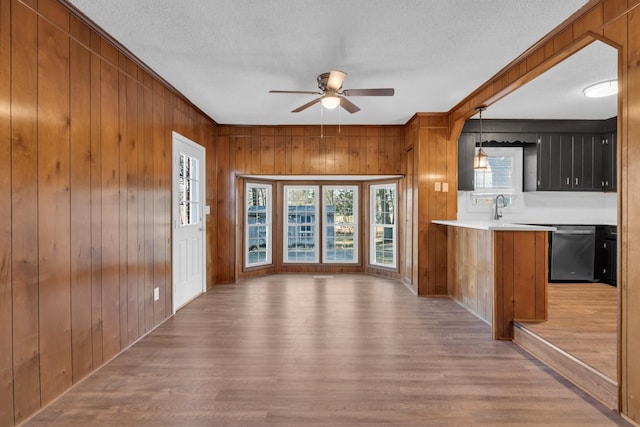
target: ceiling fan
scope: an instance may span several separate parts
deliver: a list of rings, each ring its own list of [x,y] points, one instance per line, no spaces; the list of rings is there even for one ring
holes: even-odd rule
[[[331,109],[340,106],[350,113],[355,113],[361,109],[345,97],[352,96],[394,96],[394,88],[364,89],[347,89],[341,90],[342,86],[347,74],[340,71],[334,70],[328,73],[322,73],[317,78],[318,86],[321,92],[315,91],[294,91],[272,90],[268,93],[284,93],[321,95],[321,96],[291,111],[294,113],[300,112],[319,102],[326,108]]]

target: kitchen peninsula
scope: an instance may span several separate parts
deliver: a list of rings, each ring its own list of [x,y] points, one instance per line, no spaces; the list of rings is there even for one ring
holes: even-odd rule
[[[547,294],[546,289],[548,265],[548,231],[554,231],[555,227],[517,224],[500,221],[469,221],[433,220],[436,226],[446,228],[447,238],[447,272],[448,294],[473,313],[492,326],[493,339],[511,339],[513,335],[512,321],[547,321]]]

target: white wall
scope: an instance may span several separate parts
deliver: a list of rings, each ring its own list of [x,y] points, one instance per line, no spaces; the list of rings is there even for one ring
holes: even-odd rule
[[[501,209],[503,214],[502,221],[509,222],[535,224],[574,224],[617,225],[617,193],[589,192],[540,192],[534,191],[521,193],[516,201],[516,205]],[[458,191],[458,220],[492,220],[494,213],[494,207],[472,208],[470,202],[469,196],[472,192]]]

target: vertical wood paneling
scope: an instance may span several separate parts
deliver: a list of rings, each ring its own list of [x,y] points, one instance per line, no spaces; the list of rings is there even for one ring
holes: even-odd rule
[[[70,195],[71,209],[70,213],[71,241],[71,318],[73,383],[84,377],[93,369],[92,345],[91,256],[91,129],[91,87],[90,83],[91,57],[89,52],[79,44],[72,40],[70,44],[70,151]]]
[[[125,106],[126,110],[125,116],[127,133],[124,141],[125,151],[127,159],[127,173],[125,178],[127,186],[127,196],[125,205],[127,210],[126,236],[127,240],[127,261],[126,265],[127,271],[127,333],[121,335],[126,336],[126,344],[133,342],[141,335],[139,320],[139,308],[144,306],[143,295],[140,291],[143,287],[139,275],[139,242],[140,220],[139,209],[140,201],[138,188],[139,184],[138,166],[139,148],[138,141],[142,139],[138,119],[138,86],[132,78],[126,78]]]
[[[127,202],[128,194],[128,184],[127,179],[129,158],[128,157],[128,146],[127,142],[129,138],[128,132],[127,113],[127,92],[126,75],[120,71],[118,74],[118,116],[119,129],[118,162],[119,172],[118,177],[119,199],[119,256],[121,261],[118,265],[119,285],[119,325],[120,329],[119,336],[121,349],[126,347],[128,343],[128,310],[126,310],[128,298],[128,240],[127,236],[128,228],[128,206]],[[122,55],[120,55],[120,66],[126,65],[126,61],[122,60]]]
[[[136,146],[137,155],[136,159],[137,165],[137,175],[136,180],[138,193],[137,198],[138,217],[136,222],[137,244],[137,264],[135,270],[137,277],[138,296],[137,299],[137,309],[138,336],[142,336],[147,330],[146,325],[147,315],[146,311],[147,307],[147,296],[146,257],[145,253],[146,249],[146,212],[145,208],[146,186],[146,167],[145,160],[147,157],[145,149],[145,111],[144,96],[145,90],[143,85],[137,83],[136,88],[137,113],[136,120],[137,133]]]
[[[230,212],[230,205],[229,194],[232,190],[230,179],[231,172],[223,165],[229,165],[229,142],[227,137],[219,138],[217,157],[218,191],[217,208],[218,216],[217,233],[224,242],[234,238],[232,227],[235,221]],[[218,253],[217,267],[219,272],[218,277],[219,282],[223,283],[227,283],[235,281],[230,265],[235,258],[229,247],[230,246],[226,244],[219,248]]]
[[[174,122],[189,137],[206,145],[215,154],[215,125],[148,74],[55,0],[5,1],[0,2],[0,195],[8,201],[0,206],[0,425],[19,423],[166,318],[170,311],[170,179],[171,163],[168,154]],[[206,190],[208,204],[216,201],[216,185]],[[159,283],[161,298],[153,307],[153,284]],[[215,268],[207,272],[210,284],[215,281]],[[207,156],[214,166],[216,158]]]
[[[162,188],[161,192],[163,200],[163,220],[160,226],[162,233],[162,239],[164,250],[163,256],[164,274],[164,287],[165,291],[164,306],[162,317],[157,323],[159,323],[172,314],[172,295],[171,234],[171,220],[172,158],[172,142],[173,116],[172,111],[175,105],[175,98],[173,94],[166,90],[164,95],[165,119],[163,131],[164,144],[163,157],[163,163]],[[185,132],[190,137],[195,139],[191,132]]]
[[[41,17],[38,21],[38,75],[47,75],[47,79],[38,78],[38,206],[47,206],[48,214],[38,216],[38,244],[39,298],[47,302],[39,305],[39,326],[41,403],[46,404],[72,384],[71,346],[70,231],[69,160],[70,156],[69,131],[69,38]]]
[[[102,303],[102,183],[101,99],[101,59],[95,55],[91,55],[90,83],[91,87],[91,172],[90,176],[91,184],[91,257],[92,311],[92,342],[93,368],[100,366],[104,360],[103,354]]]
[[[0,425],[10,425],[14,423],[13,404],[13,347],[12,332],[13,304],[12,300],[11,241],[12,218],[11,191],[12,158],[11,151],[11,103],[3,101],[11,99],[11,1],[0,1],[0,197],[3,201],[0,205]]]
[[[12,69],[11,92],[12,146],[11,150],[12,194],[12,240],[13,357],[14,395],[15,421],[19,422],[40,408],[40,365],[38,317],[39,294],[38,271],[38,238],[37,149],[37,18],[17,0],[12,0],[12,31],[11,62]]]
[[[535,254],[535,233],[531,232],[513,232],[514,240],[514,305],[518,311],[515,314],[516,318],[522,320],[535,319],[535,305],[536,301],[535,288],[535,274],[536,258],[529,255]]]
[[[145,316],[145,330],[148,331],[152,329],[154,325],[154,302],[153,298],[154,292],[154,225],[155,221],[154,192],[154,181],[153,142],[153,91],[149,87],[145,85],[143,96],[144,110],[143,114],[144,126],[144,146],[143,150],[147,154],[144,159],[144,187],[143,191],[144,195],[144,207],[145,213],[144,224],[144,274],[145,290],[144,294]]]
[[[120,178],[119,157],[120,150],[118,88],[118,71],[106,61],[101,61],[101,137],[102,149],[101,153],[102,167],[102,301],[103,358],[106,362],[120,351],[120,252],[120,193],[119,182]]]
[[[547,282],[548,260],[548,232],[535,232],[535,252],[536,256],[535,263],[535,314],[534,312],[535,319],[548,319],[547,292]]]
[[[640,30],[640,8],[636,7],[628,15],[627,77],[626,94],[622,96],[626,103],[626,114],[622,117],[627,126],[623,125],[623,136],[620,140],[625,161],[623,165],[622,187],[618,187],[625,204],[622,214],[622,229],[621,280],[617,283],[623,288],[622,313],[622,330],[623,342],[622,377],[626,393],[622,407],[633,420],[640,423],[640,369],[636,355],[640,354],[640,339],[637,330],[640,320],[640,284],[637,279],[640,275],[640,265],[637,261],[640,257],[640,227],[636,219],[640,210],[640,203],[637,193],[640,182],[640,150],[637,143],[640,139]]]
[[[153,131],[152,142],[153,164],[153,185],[152,189],[153,199],[153,207],[152,220],[154,224],[153,229],[153,288],[158,288],[159,294],[159,299],[153,303],[154,317],[154,325],[160,322],[165,317],[165,298],[167,298],[165,286],[164,233],[161,227],[155,225],[164,223],[164,207],[163,186],[164,163],[166,154],[165,149],[164,133],[165,129],[165,110],[164,101],[161,95],[154,91],[153,94]]]

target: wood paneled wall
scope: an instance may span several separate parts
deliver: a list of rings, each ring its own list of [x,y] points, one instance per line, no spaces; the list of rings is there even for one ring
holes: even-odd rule
[[[547,231],[494,231],[437,225],[447,236],[448,263],[447,267],[449,295],[480,318],[492,325],[492,336],[497,339],[511,339],[513,335],[513,321],[543,321],[547,319],[546,289],[547,277]]]
[[[493,325],[494,293],[493,239],[493,231],[456,227],[450,227],[439,225],[447,233],[448,275],[448,295],[489,324]]]
[[[413,150],[414,186],[417,190],[417,200],[412,201],[415,205],[412,214],[407,217],[416,236],[417,240],[413,255],[413,263],[417,263],[417,295],[447,295],[447,237],[442,228],[432,224],[432,220],[457,219],[457,139],[451,139],[447,113],[419,113],[407,125],[405,147]]]
[[[283,181],[287,175],[399,175],[402,171],[402,149],[404,142],[404,126],[324,126],[322,138],[320,126],[234,126],[222,125],[218,127],[217,145],[218,209],[216,234],[227,244],[219,248],[217,262],[219,283],[230,283],[236,280],[242,261],[242,254],[236,240],[241,234],[242,219],[238,210],[238,176],[263,175],[279,175]],[[338,271],[353,271],[353,267],[307,266],[281,267],[281,271],[289,271],[293,268],[297,271],[317,272]],[[263,271],[255,270],[251,274],[259,274],[276,271],[270,268]],[[360,272],[364,267],[356,267]]]
[[[493,332],[494,338],[513,338],[513,321],[547,321],[547,293],[546,289],[548,265],[548,231],[493,231],[493,247],[494,275],[492,279],[494,286],[494,313]]]
[[[0,0],[0,216],[0,425],[19,423],[166,319],[171,313],[170,212],[171,133],[173,129],[202,144],[214,152],[215,124],[163,85],[55,0]],[[210,204],[215,197],[215,180],[207,196]],[[160,288],[160,301],[153,301],[153,287]],[[209,284],[216,272],[210,267]]]
[[[534,78],[596,39],[607,42],[619,50],[618,137],[618,187],[619,269],[618,286],[620,290],[620,342],[619,357],[621,393],[621,413],[640,424],[640,364],[636,363],[636,355],[640,353],[640,335],[637,330],[640,320],[640,283],[640,263],[634,261],[640,258],[640,223],[636,220],[640,215],[640,198],[636,197],[640,180],[640,69],[640,0],[592,0],[586,6],[476,90],[450,111],[452,138],[457,138],[465,120],[475,114],[474,107],[484,104],[490,105]]]

